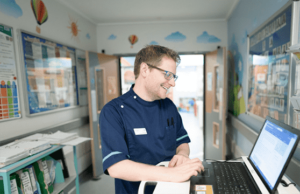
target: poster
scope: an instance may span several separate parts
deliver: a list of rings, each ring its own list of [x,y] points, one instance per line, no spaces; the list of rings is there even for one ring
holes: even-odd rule
[[[14,38],[12,35],[12,28],[0,24],[0,121],[17,118],[21,118],[20,109],[18,88],[16,66],[15,60],[14,45]]]
[[[252,35],[250,37],[249,55],[248,78],[248,102],[247,111],[264,119],[266,116],[270,116],[276,119],[286,123],[288,122],[288,95],[290,56],[286,51],[290,46],[291,22],[291,14],[292,10],[290,5],[289,7],[277,15],[269,22]]]
[[[26,79],[26,84],[28,99],[29,114],[35,114],[64,108],[78,105],[77,88],[76,73],[77,71],[75,63],[75,49],[41,38],[22,32],[21,33],[23,51]]]

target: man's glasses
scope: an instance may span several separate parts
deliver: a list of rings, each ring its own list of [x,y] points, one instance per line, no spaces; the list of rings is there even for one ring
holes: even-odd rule
[[[146,63],[148,66],[164,72],[165,74],[164,75],[165,79],[170,80],[173,78],[175,82],[177,80],[178,76],[169,71],[167,71],[152,65]]]

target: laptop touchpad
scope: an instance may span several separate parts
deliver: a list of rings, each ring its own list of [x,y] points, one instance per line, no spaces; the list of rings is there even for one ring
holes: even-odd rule
[[[204,173],[202,170],[201,173],[198,173],[197,177],[209,177],[210,175],[209,169],[207,168],[203,168],[205,169]]]

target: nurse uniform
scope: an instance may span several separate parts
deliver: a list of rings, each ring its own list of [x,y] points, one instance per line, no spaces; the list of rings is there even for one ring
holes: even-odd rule
[[[116,163],[126,159],[145,164],[155,165],[163,161],[170,161],[176,153],[176,148],[183,143],[189,143],[190,139],[186,131],[183,126],[182,120],[173,102],[168,98],[151,102],[145,101],[138,96],[133,90],[134,85],[132,85],[131,89],[125,94],[111,101],[104,106],[100,115],[100,121],[101,140],[103,159],[103,169],[106,175],[108,173],[107,168]],[[119,179],[115,179],[115,190],[116,194],[134,194],[138,192],[140,182],[131,182]]]

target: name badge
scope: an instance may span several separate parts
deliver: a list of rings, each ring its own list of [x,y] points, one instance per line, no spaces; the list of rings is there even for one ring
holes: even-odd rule
[[[134,128],[135,135],[146,135],[147,133],[146,128]]]

